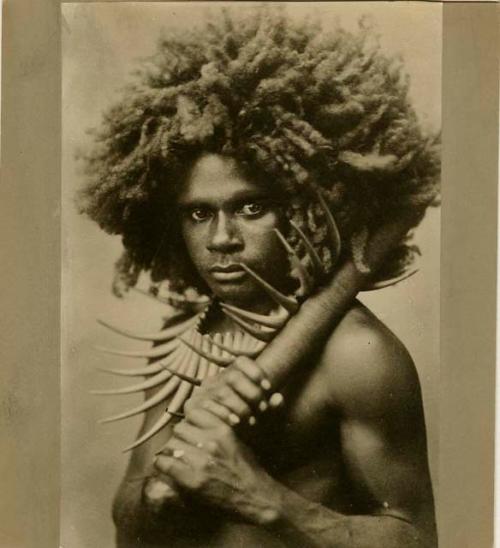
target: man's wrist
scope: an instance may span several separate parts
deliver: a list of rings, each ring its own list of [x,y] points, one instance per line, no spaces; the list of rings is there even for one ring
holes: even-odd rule
[[[282,494],[283,486],[266,474],[262,479],[259,490],[254,490],[252,498],[252,502],[250,506],[248,519],[254,524],[262,527],[273,528],[279,521],[282,514]]]

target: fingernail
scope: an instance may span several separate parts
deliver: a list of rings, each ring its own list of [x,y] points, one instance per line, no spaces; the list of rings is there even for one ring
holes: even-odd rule
[[[270,390],[271,388],[271,384],[269,380],[267,379],[262,379],[260,383],[261,387],[265,390]]]
[[[178,450],[174,450],[172,455],[173,457],[174,458],[179,459],[183,457],[185,453],[183,450],[177,449]]]
[[[258,406],[260,411],[263,412],[267,410],[268,409],[268,405],[266,401],[261,401]]]
[[[232,426],[236,425],[240,423],[240,419],[236,414],[232,413],[229,416],[229,421]]]
[[[248,422],[250,426],[254,426],[256,423],[257,422],[255,417],[254,416],[250,416],[248,420]]]
[[[269,404],[273,407],[278,407],[282,405],[284,401],[284,396],[280,393],[275,393],[270,397],[269,402]]]

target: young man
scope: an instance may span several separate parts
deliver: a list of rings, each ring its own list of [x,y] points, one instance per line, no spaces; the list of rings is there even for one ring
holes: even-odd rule
[[[182,295],[192,287],[212,300],[199,331],[208,336],[242,331],[224,311],[228,305],[263,315],[271,314],[276,305],[248,269],[255,272],[282,293],[308,298],[297,284],[297,264],[290,272],[287,245],[311,268],[310,257],[293,227],[307,231],[326,278],[349,256],[363,271],[365,247],[373,230],[403,210],[416,225],[436,198],[437,158],[431,140],[422,135],[406,99],[406,87],[394,65],[374,49],[366,49],[366,36],[352,36],[338,30],[331,39],[314,37],[311,28],[291,25],[281,15],[261,13],[237,27],[229,16],[201,36],[163,41],[153,68],[145,72],[142,81],[107,118],[99,147],[87,162],[92,180],[85,191],[82,209],[109,231],[123,234],[126,251],[115,287],[134,284],[140,271],[149,270],[155,281],[169,280],[170,289]],[[286,381],[281,395],[271,395],[271,384],[255,359],[241,356],[216,376],[206,379],[184,406],[183,414],[135,449],[114,505],[118,546],[241,546],[426,547],[436,545],[433,498],[427,461],[425,428],[419,383],[412,360],[399,340],[359,302],[354,302],[341,321]],[[402,239],[373,278],[382,281],[404,272],[415,250]],[[323,192],[336,220],[343,246],[338,258],[328,244],[325,216],[311,190]],[[140,437],[151,429],[166,410],[163,402],[147,410]],[[162,388],[147,391],[148,400]],[[276,231],[287,239],[285,247]]]

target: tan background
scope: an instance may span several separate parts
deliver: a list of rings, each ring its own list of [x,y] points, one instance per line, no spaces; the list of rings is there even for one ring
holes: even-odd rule
[[[4,7],[3,119],[1,207],[0,228],[7,245],[2,245],[2,294],[1,338],[2,434],[6,442],[0,455],[2,479],[0,546],[57,546],[58,490],[58,284],[59,261],[58,234],[58,124],[57,33],[52,29],[57,16],[56,5],[8,1]],[[443,209],[445,243],[442,263],[446,275],[442,279],[443,351],[441,415],[440,485],[442,546],[474,547],[491,546],[491,479],[494,310],[494,276],[495,222],[485,223],[486,217],[495,218],[496,94],[496,72],[495,6],[474,6],[475,16],[456,5],[445,6],[445,18],[450,27],[445,49],[445,68],[451,79],[445,81],[445,179],[447,200]],[[116,431],[102,439],[115,449],[119,435]],[[86,443],[79,448],[83,457],[90,452]],[[481,100],[470,100],[480,94]],[[461,186],[461,175],[467,176]],[[486,151],[483,143],[491,143]]]

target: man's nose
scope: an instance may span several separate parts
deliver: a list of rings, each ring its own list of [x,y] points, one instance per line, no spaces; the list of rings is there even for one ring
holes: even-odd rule
[[[238,250],[242,245],[242,241],[240,233],[233,219],[223,212],[219,212],[213,220],[208,242],[207,249],[211,251],[224,252],[226,253]]]

